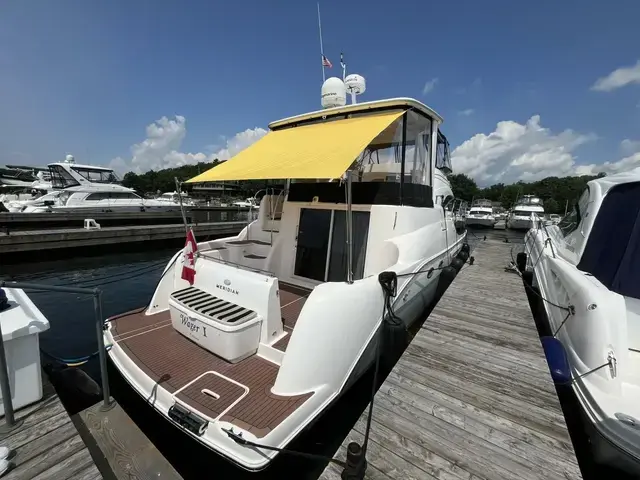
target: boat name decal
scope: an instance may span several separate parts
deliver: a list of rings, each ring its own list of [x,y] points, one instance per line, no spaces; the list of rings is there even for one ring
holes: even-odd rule
[[[206,330],[206,326],[197,324],[197,320],[193,319],[182,313],[179,314],[182,325],[189,329],[191,333],[200,333],[200,329],[202,329],[202,335],[207,338]]]

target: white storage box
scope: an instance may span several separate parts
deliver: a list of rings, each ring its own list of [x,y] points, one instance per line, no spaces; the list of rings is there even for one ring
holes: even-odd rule
[[[39,343],[39,333],[49,329],[49,322],[21,289],[4,288],[9,302],[9,308],[0,311],[0,322],[4,344],[11,393],[14,411],[42,399],[42,382]],[[0,415],[4,415],[4,406],[1,400],[2,396],[0,391]]]

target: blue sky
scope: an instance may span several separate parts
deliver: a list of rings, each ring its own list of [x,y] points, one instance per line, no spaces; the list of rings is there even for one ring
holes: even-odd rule
[[[319,108],[321,73],[315,1],[157,1],[7,0],[0,3],[0,164],[18,162],[42,165],[74,153],[76,160],[139,170],[207,158],[213,154],[231,155],[262,134],[269,121]],[[349,70],[366,76],[368,88],[361,101],[408,95],[429,104],[445,117],[443,130],[457,150],[453,166],[485,183],[535,178],[549,174],[586,173],[600,169],[610,172],[640,164],[640,45],[637,34],[640,1],[593,2],[557,1],[520,2],[488,1],[431,2],[406,0],[357,2],[321,1],[325,54],[335,64],[332,73],[339,75],[339,53],[344,50]]]

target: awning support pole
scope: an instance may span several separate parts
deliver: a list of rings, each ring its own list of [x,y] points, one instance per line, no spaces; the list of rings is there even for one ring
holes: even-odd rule
[[[347,259],[348,263],[347,270],[347,283],[352,284],[353,282],[353,228],[352,205],[352,174],[351,170],[346,170],[346,179],[347,185],[346,194],[347,210],[346,214],[347,240]]]

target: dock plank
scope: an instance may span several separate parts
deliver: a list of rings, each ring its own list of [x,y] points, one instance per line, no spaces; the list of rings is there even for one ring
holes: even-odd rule
[[[373,419],[369,441],[367,478],[379,478],[379,473],[391,478],[435,478],[439,480],[562,479],[578,480],[582,478],[573,447],[528,304],[523,285],[518,277],[504,269],[511,259],[513,245],[489,240],[480,243],[474,253],[475,265],[465,265],[415,337],[376,394]],[[335,455],[344,460],[346,445],[351,441],[362,442],[366,423],[365,410]],[[319,478],[337,479],[341,469],[330,465]]]
[[[170,480],[181,480],[182,478],[130,418],[120,405],[116,403],[113,408],[105,412],[100,409],[101,403],[80,412],[80,418],[97,444],[102,454],[106,459],[115,477],[119,479],[129,479],[148,480],[160,478]]]
[[[0,438],[0,442],[15,452],[11,459],[12,469],[3,476],[3,480],[59,479],[68,477],[82,470],[88,478],[102,478],[100,473],[69,415],[62,404],[47,376],[43,372],[43,399],[15,412],[16,419],[23,422],[19,428]]]

